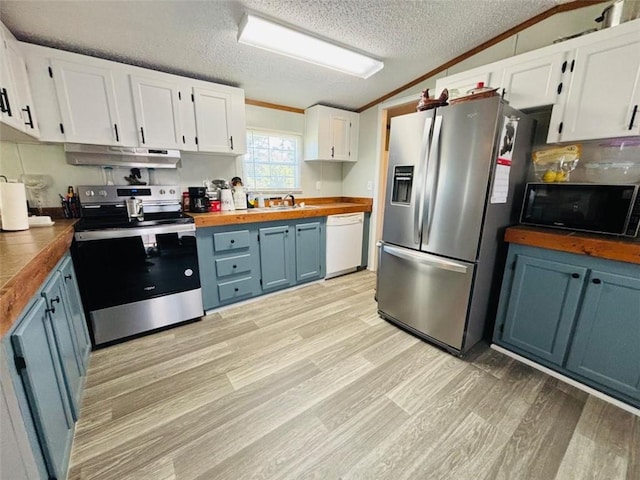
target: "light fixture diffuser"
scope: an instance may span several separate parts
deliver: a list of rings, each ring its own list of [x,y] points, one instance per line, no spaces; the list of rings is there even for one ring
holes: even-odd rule
[[[246,13],[239,26],[238,42],[307,62],[366,79],[382,69],[384,65],[381,61],[369,57],[362,54],[328,42],[319,38],[267,20],[252,14]]]

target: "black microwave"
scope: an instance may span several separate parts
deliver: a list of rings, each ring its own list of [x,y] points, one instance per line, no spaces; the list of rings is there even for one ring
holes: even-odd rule
[[[640,221],[640,185],[587,184],[583,183],[527,183],[521,218],[521,223],[525,224],[607,234],[638,238]]]

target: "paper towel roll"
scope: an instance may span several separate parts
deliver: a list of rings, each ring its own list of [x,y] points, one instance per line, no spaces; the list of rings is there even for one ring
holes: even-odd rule
[[[0,228],[3,230],[15,231],[20,230],[25,230],[29,228],[27,204],[25,187],[23,183],[12,183],[0,182]]]

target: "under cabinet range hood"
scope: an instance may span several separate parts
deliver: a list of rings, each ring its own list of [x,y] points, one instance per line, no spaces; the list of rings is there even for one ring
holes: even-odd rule
[[[157,149],[153,149],[138,147],[127,147],[98,145],[72,144],[66,143],[65,150],[67,162],[72,165],[87,165],[102,166],[148,168],[177,168],[177,164],[180,159],[180,150]]]

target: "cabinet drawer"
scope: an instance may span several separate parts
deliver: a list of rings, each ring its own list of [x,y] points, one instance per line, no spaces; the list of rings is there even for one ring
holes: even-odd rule
[[[251,277],[248,277],[228,282],[218,283],[218,289],[219,297],[221,302],[244,296],[250,295],[252,294]]]
[[[247,248],[249,245],[249,230],[241,230],[243,231],[238,231],[214,234],[214,251],[219,252],[242,248]]]
[[[237,256],[221,259],[216,259],[215,262],[216,273],[218,277],[222,277],[234,274],[251,272],[251,254],[246,254]]]

